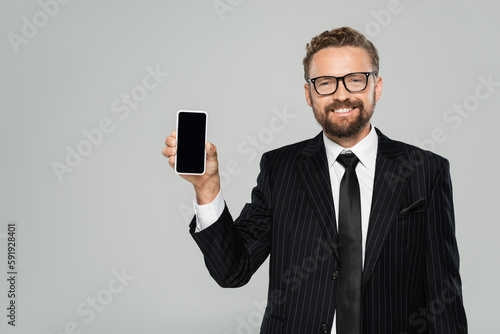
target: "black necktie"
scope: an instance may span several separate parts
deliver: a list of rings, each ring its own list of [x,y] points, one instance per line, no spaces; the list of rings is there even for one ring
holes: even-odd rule
[[[339,206],[339,247],[340,253],[341,275],[338,296],[338,300],[336,312],[337,316],[337,334],[359,334],[361,331],[361,287],[362,265],[362,248],[361,215],[360,193],[358,180],[356,175],[355,168],[360,160],[352,153],[345,154],[340,154],[337,161],[345,167],[345,172],[341,181],[340,187]]]

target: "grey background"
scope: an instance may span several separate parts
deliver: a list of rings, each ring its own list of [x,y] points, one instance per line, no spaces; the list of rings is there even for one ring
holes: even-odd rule
[[[191,186],[174,174],[161,152],[165,139],[175,127],[175,115],[178,109],[204,110],[209,113],[209,140],[217,145],[224,178],[224,193],[234,217],[248,200],[257,175],[260,156],[265,151],[314,136],[320,131],[304,98],[302,60],[308,40],[319,32],[344,25],[356,27],[372,40],[380,52],[384,89],[372,122],[390,137],[428,148],[448,158],[451,162],[465,304],[471,333],[495,333],[499,331],[498,238],[498,139],[500,87],[479,89],[488,98],[473,100],[481,77],[500,83],[498,1],[384,1],[248,1],[244,0],[152,1],[73,1],[63,5],[44,23],[38,1],[2,1],[1,20],[1,119],[0,124],[2,160],[0,214],[0,268],[6,268],[6,231],[8,221],[18,223],[18,315],[16,328],[7,325],[6,311],[1,311],[1,333],[61,333],[74,321],[80,333],[258,333],[267,286],[267,261],[246,287],[232,290],[219,288],[206,271],[201,254],[188,233],[193,194]],[[109,119],[114,127],[71,172],[63,174],[61,183],[52,166],[55,161],[66,165],[67,145],[73,149],[86,139],[82,131],[98,128],[102,119]],[[127,116],[112,111],[112,102],[141,85],[145,76],[156,67],[169,75]],[[91,298],[110,296],[108,284],[114,281],[113,270],[135,277],[118,293],[113,293],[92,321],[77,312],[77,307]],[[12,33],[22,36],[23,16],[32,22],[34,14],[44,26],[16,50],[7,36]],[[269,129],[276,111],[293,115],[276,132]],[[7,281],[0,279],[0,310],[7,306]],[[471,102],[467,116],[446,113],[448,109]],[[255,155],[248,153],[250,137],[261,138]],[[218,13],[213,4],[224,3],[226,12]]]

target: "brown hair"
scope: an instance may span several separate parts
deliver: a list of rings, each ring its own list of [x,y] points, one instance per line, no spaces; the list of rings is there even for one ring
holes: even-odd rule
[[[304,77],[306,81],[309,79],[309,65],[314,54],[320,50],[329,47],[339,47],[348,46],[359,47],[365,50],[371,59],[373,69],[378,75],[379,67],[379,58],[377,50],[375,47],[363,34],[356,30],[349,27],[342,27],[329,31],[325,31],[319,35],[312,38],[310,42],[306,46],[307,53],[303,60],[304,70]]]

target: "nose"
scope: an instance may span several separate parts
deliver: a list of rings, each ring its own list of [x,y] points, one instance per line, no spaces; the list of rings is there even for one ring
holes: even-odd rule
[[[332,96],[334,100],[338,100],[343,101],[350,99],[351,95],[351,93],[346,89],[344,81],[343,82],[343,78],[340,82],[340,79],[337,83],[337,87],[338,86],[336,91]]]

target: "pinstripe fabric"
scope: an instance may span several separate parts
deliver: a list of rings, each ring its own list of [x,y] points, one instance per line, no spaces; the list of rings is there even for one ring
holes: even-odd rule
[[[245,205],[240,215],[234,222],[227,208],[217,222],[201,232],[194,234],[195,222],[191,223],[191,233],[203,253],[207,267],[212,277],[223,287],[238,287],[246,284],[265,259],[270,255],[268,302],[261,330],[265,334],[292,334],[329,333],[332,325],[341,268],[339,261],[335,217],[326,154],[321,133],[314,138],[263,154],[257,185],[253,190],[251,203]],[[455,236],[451,185],[448,161],[432,153],[389,139],[377,130],[379,138],[372,205],[366,247],[365,270],[363,276],[363,333],[383,334],[430,333],[467,333],[467,325],[461,295],[458,252]]]

